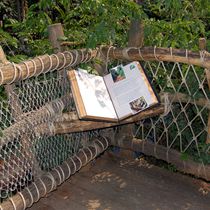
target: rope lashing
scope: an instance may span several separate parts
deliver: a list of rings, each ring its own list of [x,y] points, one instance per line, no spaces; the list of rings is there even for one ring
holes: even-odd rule
[[[162,116],[160,117],[164,117],[168,115],[170,111],[171,104],[169,98],[169,93],[165,93],[161,96],[163,97],[164,105],[164,113],[160,115]]]
[[[138,53],[142,61],[144,61],[144,59],[141,52],[141,48],[138,48]]]
[[[129,55],[128,53],[130,49],[138,49],[133,47],[129,47],[122,50],[123,57],[125,57],[125,59],[130,60],[132,60]]]
[[[156,53],[156,46],[154,46],[154,50],[153,51],[155,59],[160,62],[160,61],[157,56]]]

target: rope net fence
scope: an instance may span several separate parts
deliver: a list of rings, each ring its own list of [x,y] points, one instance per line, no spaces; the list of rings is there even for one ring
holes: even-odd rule
[[[93,159],[110,145],[109,141],[103,137],[103,129],[90,131],[57,133],[55,127],[56,122],[62,124],[66,120],[62,118],[65,113],[72,113],[76,111],[74,102],[71,96],[71,88],[65,72],[82,63],[91,62],[97,55],[98,51],[75,50],[51,55],[46,55],[18,64],[9,63],[1,66],[0,108],[0,197],[2,204],[1,209],[9,209],[8,205],[14,209],[25,209],[45,194],[51,191],[58,185],[88,162]],[[152,154],[159,159],[157,145],[163,146],[166,150],[166,161],[170,162],[168,159],[171,149],[179,152],[183,161],[193,157],[193,161],[202,163],[204,169],[210,162],[210,138],[208,128],[209,109],[210,105],[209,100],[210,95],[209,90],[207,69],[198,65],[174,61],[165,61],[154,53],[151,59],[146,58],[147,53],[140,52],[137,48],[138,56],[132,58],[128,51],[121,53],[127,60],[140,60],[164,106],[164,113],[155,117],[147,118],[133,123],[133,137],[140,141],[149,142],[155,146]],[[113,55],[115,49],[109,49],[105,52],[106,57]],[[67,122],[73,126],[74,120]],[[117,128],[110,129],[115,133]],[[115,52],[115,60],[118,52]],[[144,146],[141,150],[144,154]]]
[[[164,103],[165,109],[164,113],[159,116],[143,120],[137,125],[134,134],[135,137],[154,143],[156,145],[163,145],[166,149],[168,153],[170,149],[178,150],[181,153],[183,161],[189,157],[193,157],[194,160],[206,164],[210,164],[210,152],[209,154],[210,144],[208,130],[209,100],[210,93],[206,75],[206,73],[202,67],[179,63],[178,62],[172,63],[160,61],[154,61],[152,62],[144,62],[144,67],[152,79],[151,81],[160,94],[161,101]],[[156,157],[158,158],[158,153],[156,153]]]

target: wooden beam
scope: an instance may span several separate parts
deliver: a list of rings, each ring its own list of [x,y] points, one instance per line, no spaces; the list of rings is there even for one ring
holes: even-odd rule
[[[38,75],[47,71],[56,70],[58,71],[68,66],[74,66],[78,65],[81,61],[87,60],[89,61],[95,58],[97,54],[97,50],[91,50],[82,49],[78,50],[66,51],[65,52],[49,55],[45,55],[34,58],[35,59],[25,61],[15,65],[11,63],[4,65],[0,68],[0,85],[2,84],[6,84],[20,80],[21,80],[34,76]]]
[[[84,60],[89,61],[95,58],[99,52],[103,54],[105,58],[109,49],[109,57],[113,59],[124,60],[128,60],[127,57],[129,57],[129,60],[138,60],[153,61],[158,60],[162,61],[175,62],[185,63],[199,66],[210,69],[210,55],[207,51],[201,56],[200,52],[195,52],[178,49],[162,48],[147,47],[139,48],[117,48],[103,47],[99,50],[89,50],[84,49],[67,51],[62,53],[57,53],[55,57],[55,55],[44,55],[37,58],[32,59],[33,61],[29,60],[25,61],[25,64],[23,63],[16,64],[18,68],[16,71],[13,64],[8,64],[1,67],[0,72],[0,84],[6,84],[18,80],[22,80],[32,76],[37,75],[48,70],[49,71],[55,69],[56,66],[58,71],[62,67],[70,66],[74,66]],[[36,65],[36,70],[35,72],[34,62]],[[50,64],[50,60],[52,60],[52,65]],[[42,61],[44,66],[44,70],[43,70]],[[74,58],[71,57],[70,52]],[[59,60],[59,65],[57,64]]]
[[[49,134],[51,130],[50,131],[51,128],[47,123],[53,119],[61,114],[63,110],[67,105],[71,99],[71,98],[68,94],[67,96],[63,96],[62,98],[52,101],[44,106],[43,106],[38,110],[34,112],[29,113],[21,120],[17,122],[16,122],[9,127],[2,131],[2,135],[0,143],[0,147],[1,147],[12,141],[20,136],[20,134],[27,134],[27,130],[25,129],[30,129],[30,133],[32,129],[36,131],[36,127],[41,125],[44,127],[43,128],[42,133]],[[37,132],[36,135],[37,135],[41,134]],[[43,126],[44,123],[45,126]]]
[[[153,143],[145,140],[135,139],[118,139],[120,138],[112,140],[111,144],[114,146],[118,146],[122,148],[134,151],[141,152],[147,155],[151,156],[151,155],[159,159],[163,160],[176,166],[177,169],[185,173],[194,175],[200,178],[202,178],[208,181],[210,181],[210,165],[204,165],[200,163],[193,161],[190,157],[186,160],[182,160],[181,156],[183,155],[179,152],[175,150],[171,149],[168,150],[168,148],[164,146]]]
[[[204,106],[208,109],[210,109],[210,101],[207,99],[203,98],[195,99],[186,94],[180,93],[176,92],[178,93],[161,92],[163,93],[160,93],[160,99],[163,103],[164,101],[165,94],[167,94],[167,96],[170,102],[173,103],[179,102],[180,104],[180,102],[185,103],[196,104],[196,105],[204,107]]]
[[[72,122],[72,113],[66,113],[65,115],[65,119],[64,121],[61,117],[62,121],[58,122],[58,121],[54,123],[54,133],[59,134],[70,133],[77,132],[81,132],[98,129],[102,129],[111,127],[116,126],[128,124],[132,123],[137,122],[146,118],[153,117],[160,114],[164,113],[164,107],[162,106],[157,106],[159,107],[152,108],[133,116],[126,119],[117,123],[113,122],[107,122],[93,121],[74,119]],[[69,114],[69,119],[68,117]]]
[[[209,53],[205,51],[203,55],[200,54],[200,52],[195,52],[187,50],[181,49],[177,49],[156,47],[148,47],[138,48],[132,47],[134,48],[111,48],[109,54],[112,59],[123,60],[128,60],[127,57],[129,57],[129,60],[133,60],[158,61],[177,62],[195,65],[200,66],[206,68],[210,68],[210,53]],[[101,50],[105,57],[107,55],[108,47],[102,47]],[[127,56],[124,55],[126,54]]]

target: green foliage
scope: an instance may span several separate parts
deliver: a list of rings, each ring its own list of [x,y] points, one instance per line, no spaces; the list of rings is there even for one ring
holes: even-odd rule
[[[16,17],[16,13],[14,8],[15,4],[15,1],[9,0],[1,0],[0,3],[0,20],[4,20],[8,18]]]
[[[0,30],[0,42],[1,46],[11,47],[12,48],[16,48],[17,50],[18,46],[18,40],[13,36],[9,33],[1,29]]]
[[[50,45],[47,39],[47,26],[50,24],[60,22],[64,25],[65,33],[65,40],[70,41],[79,42],[78,47],[86,47],[93,48],[102,44],[114,44],[120,46],[126,46],[127,40],[127,33],[131,19],[140,19],[145,21],[145,45],[154,45],[166,47],[198,49],[198,38],[202,36],[210,38],[209,26],[208,21],[210,13],[210,8],[208,0],[197,0],[193,1],[187,0],[182,1],[178,0],[146,0],[140,5],[132,1],[128,0],[123,1],[119,0],[88,0],[84,1],[76,0],[52,0],[41,0],[36,3],[30,5],[27,17],[23,22],[19,22],[13,19],[6,19],[6,27],[19,42],[14,46],[14,42],[8,44],[15,48],[15,54],[26,54],[29,56],[51,52]],[[20,48],[17,51],[17,44]],[[207,44],[210,45],[209,41]]]

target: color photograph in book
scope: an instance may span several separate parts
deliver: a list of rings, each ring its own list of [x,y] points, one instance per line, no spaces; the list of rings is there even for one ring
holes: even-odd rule
[[[114,83],[122,80],[126,78],[125,75],[124,70],[122,65],[116,67],[111,69],[110,72]]]
[[[120,65],[110,69],[110,73],[103,77],[87,73],[87,71],[80,69],[78,71],[74,70],[69,72],[68,75],[71,83],[71,87],[77,110],[80,119],[91,119],[109,121],[118,121],[143,111],[148,108],[158,104],[158,100],[154,91],[143,69],[138,62],[133,62],[125,66]]]

